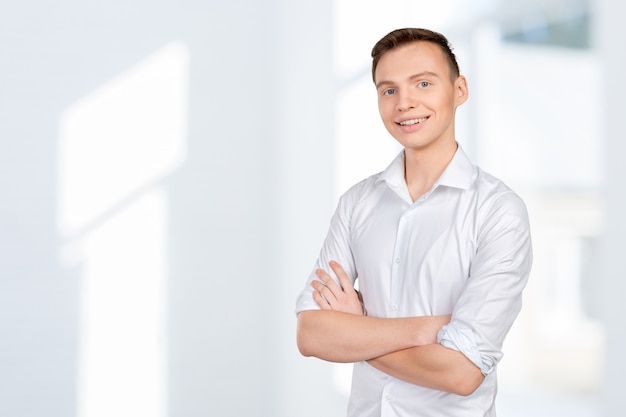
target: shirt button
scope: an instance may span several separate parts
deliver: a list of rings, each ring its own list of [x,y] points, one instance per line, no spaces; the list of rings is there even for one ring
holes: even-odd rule
[[[396,258],[395,260],[396,264],[399,264],[401,260],[399,259],[401,258]]]
[[[398,310],[398,306],[397,304],[393,304],[392,308],[395,312],[396,311]]]

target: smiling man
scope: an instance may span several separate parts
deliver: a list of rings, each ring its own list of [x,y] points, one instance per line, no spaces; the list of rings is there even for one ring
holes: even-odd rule
[[[472,165],[455,138],[455,112],[468,99],[468,84],[445,37],[433,31],[412,28],[395,30],[381,39],[372,49],[372,74],[378,98],[379,111],[386,129],[404,148],[385,170],[358,183],[341,197],[315,267],[297,301],[298,324],[297,341],[301,354],[335,362],[355,362],[348,413],[351,417],[390,416],[495,416],[496,368],[502,356],[502,344],[521,308],[522,294],[533,262],[527,209],[521,199],[501,181]],[[359,293],[353,288],[358,279]]]

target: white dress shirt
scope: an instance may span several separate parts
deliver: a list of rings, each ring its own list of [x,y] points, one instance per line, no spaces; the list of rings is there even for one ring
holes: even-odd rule
[[[418,386],[396,379],[363,362],[355,363],[348,412],[349,417],[408,416],[495,416],[496,376],[495,368],[501,358],[503,341],[521,308],[522,291],[527,281],[532,261],[531,239],[526,208],[522,200],[499,180],[472,165],[460,146],[452,160],[432,189],[413,203],[404,178],[404,151],[385,170],[356,184],[341,197],[315,268],[322,268],[330,272],[328,262],[333,259],[341,264],[353,282],[357,279],[369,315],[385,318],[452,314],[451,322],[438,333],[438,342],[447,347],[460,351],[479,367],[485,376],[483,383],[472,395],[466,397]],[[311,281],[316,278],[313,271],[297,300],[296,312],[319,308],[312,297]]]

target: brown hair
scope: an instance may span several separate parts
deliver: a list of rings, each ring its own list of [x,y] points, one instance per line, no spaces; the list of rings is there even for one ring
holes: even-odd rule
[[[456,58],[446,37],[439,33],[427,29],[417,28],[406,28],[395,30],[386,35],[376,43],[372,50],[371,55],[373,59],[372,64],[372,78],[375,83],[375,73],[379,60],[385,53],[398,47],[406,44],[419,41],[430,42],[438,45],[446,57],[450,68],[450,76],[453,82],[460,74],[459,67]]]

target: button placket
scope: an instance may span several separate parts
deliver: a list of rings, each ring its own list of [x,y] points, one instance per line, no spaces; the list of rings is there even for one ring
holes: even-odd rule
[[[400,279],[401,275],[400,271],[401,271],[403,260],[402,254],[406,253],[406,241],[405,237],[407,224],[406,213],[400,217],[396,237],[396,241],[394,247],[390,294],[390,298],[391,314],[395,316],[399,309],[399,304],[400,296],[399,292],[401,287]]]

